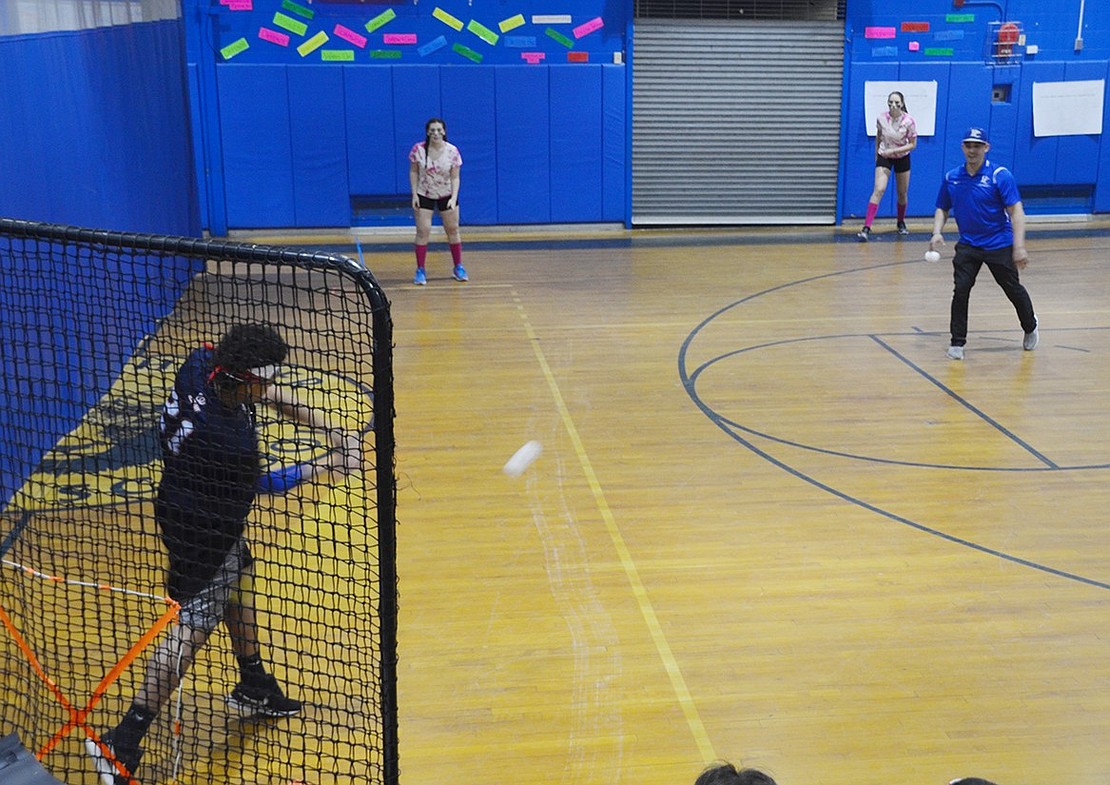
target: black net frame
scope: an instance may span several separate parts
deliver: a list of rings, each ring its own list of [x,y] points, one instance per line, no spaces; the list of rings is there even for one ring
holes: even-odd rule
[[[344,255],[284,247],[99,230],[0,218],[0,437],[0,558],[0,736],[15,732],[55,776],[71,785],[97,782],[83,739],[106,731],[128,709],[153,646],[173,628],[176,606],[164,596],[165,562],[150,508],[158,471],[153,430],[177,367],[200,341],[216,341],[233,324],[252,321],[276,327],[291,347],[278,379],[343,431],[360,436],[364,472],[308,485],[258,501],[246,528],[259,564],[256,589],[263,601],[261,626],[269,668],[305,706],[297,719],[235,718],[223,698],[239,677],[221,624],[152,729],[136,782],[210,783],[214,785],[365,782],[398,783],[396,500],[392,327],[389,300],[369,269]],[[259,432],[269,470],[300,460],[321,462],[327,440],[259,410]]]

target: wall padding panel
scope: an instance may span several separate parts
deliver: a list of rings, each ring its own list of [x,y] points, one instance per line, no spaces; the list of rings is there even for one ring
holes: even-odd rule
[[[296,226],[290,112],[285,65],[218,65],[217,80],[220,100],[219,111],[223,143],[226,200],[229,226],[233,228],[263,228]]]
[[[495,132],[496,86],[493,67],[471,67],[463,68],[441,67],[440,72],[442,99],[442,117],[447,124],[449,140],[460,148],[464,163],[461,172],[460,205],[460,218],[464,223],[497,224],[497,158],[498,142]]]
[[[558,222],[600,221],[603,189],[602,85],[600,65],[555,65],[550,68],[551,156],[551,221]]]
[[[393,107],[394,99],[391,69],[371,66],[349,66],[345,68],[344,91],[347,136],[346,140],[349,186],[353,195],[369,195],[392,194],[395,190],[394,155],[397,145],[394,135]]]
[[[287,75],[290,112],[291,147],[296,223],[298,227],[337,227],[350,225],[350,208],[346,136],[344,81],[344,68],[288,65]]]
[[[549,70],[545,68],[522,68],[515,66],[494,66],[497,93],[496,130],[498,145],[497,175],[498,191],[498,221],[503,224],[546,223],[551,221],[551,181],[560,174],[552,171],[550,145],[550,101]]]

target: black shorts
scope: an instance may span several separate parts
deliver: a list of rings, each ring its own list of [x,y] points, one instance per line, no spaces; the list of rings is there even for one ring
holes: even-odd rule
[[[888,158],[881,156],[877,156],[876,161],[876,167],[881,167],[891,169],[896,173],[909,172],[911,167],[910,164],[910,155],[908,154],[900,158]]]
[[[226,572],[229,555],[234,554],[240,570],[248,568],[253,562],[250,550],[242,540],[245,521],[214,516],[201,509],[186,509],[160,498],[155,501],[155,516],[168,557],[167,592],[171,598],[184,606],[191,600],[211,588],[211,583],[227,579],[220,577],[222,572]]]
[[[418,197],[421,209],[437,210],[443,212],[448,210],[447,203],[451,197],[434,198],[428,197],[421,194]],[[458,208],[457,202],[455,207],[450,209]]]

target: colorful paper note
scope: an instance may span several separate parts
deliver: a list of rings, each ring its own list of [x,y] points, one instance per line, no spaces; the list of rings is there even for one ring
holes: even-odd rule
[[[353,62],[355,59],[355,52],[352,50],[331,50],[325,49],[321,51],[321,60],[327,62]]]
[[[953,56],[954,52],[953,48],[926,48],[923,53],[927,56],[949,57]]]
[[[432,41],[418,48],[418,52],[422,57],[432,53],[448,45],[445,36],[440,36]]]
[[[259,29],[258,36],[261,39],[280,46],[286,47],[289,45],[290,39],[288,35],[263,27]]]
[[[437,6],[432,12],[432,16],[457,31],[461,31],[463,27],[463,22]]]
[[[333,30],[334,35],[360,48],[364,48],[367,43],[367,38],[348,28],[340,24],[336,24]]]
[[[320,47],[330,39],[325,32],[321,31],[297,47],[297,51],[303,58]]]
[[[273,19],[274,25],[297,35],[303,36],[307,30],[307,25],[280,12],[275,12]]]
[[[230,11],[253,11],[253,0],[227,0],[226,5]]]
[[[572,29],[574,38],[579,39],[588,34],[602,28],[604,23],[601,17],[597,17]]]
[[[893,27],[865,27],[865,39],[888,39],[896,37],[896,29]]]
[[[910,51],[916,52],[920,50],[920,43],[916,41],[911,41],[908,45],[909,52]]]
[[[945,31],[938,31],[934,33],[934,40],[940,41],[957,40],[962,40],[965,36],[965,30],[947,30]]]
[[[574,47],[574,43],[571,39],[550,27],[545,30],[546,35],[569,49]]]
[[[395,18],[396,18],[396,12],[392,9],[388,9],[372,19],[365,25],[365,29],[369,32],[373,32]]]
[[[895,46],[887,46],[883,47],[872,47],[872,56],[877,57],[896,57],[898,54],[898,48]]]
[[[281,7],[285,10],[309,20],[314,18],[315,12],[311,9],[290,0],[283,0]]]
[[[515,48],[534,49],[537,44],[537,38],[534,36],[505,36],[503,42],[506,47]]]
[[[545,59],[545,53],[541,52],[531,52],[521,52],[521,58],[525,60],[530,64],[534,65],[539,63]]]
[[[232,58],[249,48],[249,44],[246,38],[241,38],[224,47],[220,51],[223,58],[227,60]]]
[[[458,54],[471,60],[476,63],[480,63],[483,59],[483,55],[461,44],[456,43],[452,46],[452,50]]]
[[[581,52],[567,52],[567,62],[585,63],[589,62],[589,53],[583,51]]]
[[[509,31],[525,24],[525,18],[521,13],[501,21],[498,26],[501,33],[505,33]]]
[[[372,50],[369,56],[373,59],[399,59],[403,56],[400,50]]]
[[[383,43],[397,45],[409,45],[417,43],[417,35],[410,33],[383,34]]]
[[[499,35],[475,20],[470,20],[467,25],[467,30],[491,45],[496,45]]]
[[[949,23],[973,23],[975,20],[975,13],[967,13],[965,14],[946,14],[945,21]]]
[[[928,32],[930,29],[930,22],[903,22],[900,28],[902,32]]]
[[[562,14],[560,15],[534,15],[530,18],[533,24],[570,24],[572,20],[571,14]]]

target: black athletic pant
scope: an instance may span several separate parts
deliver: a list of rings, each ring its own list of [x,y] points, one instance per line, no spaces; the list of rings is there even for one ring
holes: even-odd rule
[[[1020,283],[1018,271],[1012,259],[1013,247],[1009,246],[1001,249],[986,250],[957,242],[953,261],[954,275],[954,287],[950,319],[951,342],[952,346],[962,346],[966,344],[968,324],[969,295],[983,264],[987,264],[995,280],[1014,306],[1024,332],[1030,333],[1037,327],[1037,323],[1031,299],[1025,287]]]

